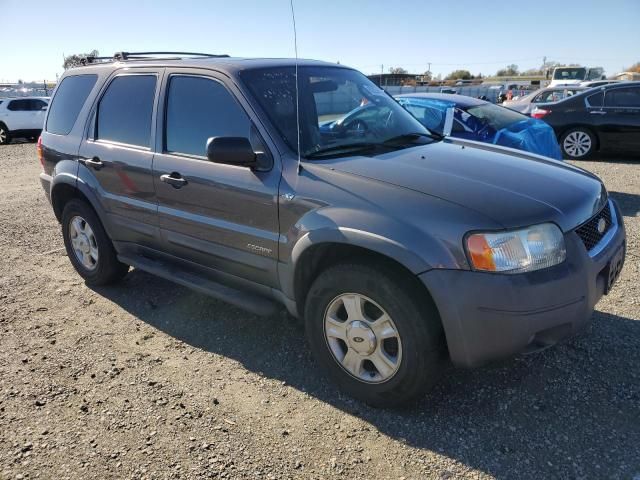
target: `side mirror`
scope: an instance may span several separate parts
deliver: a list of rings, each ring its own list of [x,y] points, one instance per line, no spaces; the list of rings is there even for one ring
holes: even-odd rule
[[[257,163],[257,157],[248,138],[244,137],[212,137],[207,140],[207,157],[211,162],[254,168]]]
[[[454,114],[454,109],[453,107],[449,107],[446,109],[445,120],[442,134],[446,137],[450,136],[452,131],[453,126]]]

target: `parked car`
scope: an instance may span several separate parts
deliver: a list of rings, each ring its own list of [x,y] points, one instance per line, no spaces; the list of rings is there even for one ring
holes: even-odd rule
[[[451,132],[445,132],[454,137],[509,147],[557,159],[563,158],[553,131],[547,124],[489,102],[466,96],[424,93],[398,95],[395,98],[426,127],[431,131],[443,136],[447,109],[452,108],[454,112]]]
[[[19,98],[8,98],[0,99],[0,145],[10,143],[12,138],[30,138],[35,139],[40,134],[44,122],[45,114],[49,101],[49,97],[21,97]]]
[[[564,163],[489,145],[435,136],[365,75],[344,66],[307,60],[221,58],[174,53],[183,59],[155,59],[146,51],[144,60],[121,52],[117,62],[92,63],[65,71],[55,92],[37,150],[44,170],[39,177],[61,227],[67,254],[78,274],[91,286],[120,281],[132,266],[257,313],[270,314],[283,304],[292,315],[304,318],[307,340],[318,363],[346,392],[375,406],[404,403],[421,395],[442,373],[447,356],[458,366],[470,367],[525,351],[545,348],[586,327],[596,302],[612,288],[625,259],[625,232],[619,208],[595,175]],[[338,135],[321,131],[320,123],[372,104],[374,123],[358,118],[359,128],[346,128]],[[277,348],[266,343],[255,348]]]
[[[568,67],[555,67],[552,74],[552,80],[549,86],[575,85],[585,81],[606,79],[604,71],[601,67],[590,67],[570,66]]]
[[[587,89],[587,87],[572,86],[574,87],[549,87],[537,90],[527,95],[516,100],[505,101],[501,104],[502,106],[529,116],[537,104],[555,102],[576,94]]]
[[[553,104],[541,104],[532,112],[532,116],[543,120],[553,127],[565,158],[578,159],[587,158],[597,151],[613,150],[630,154],[640,155],[640,82],[624,82],[611,84],[591,89]]]

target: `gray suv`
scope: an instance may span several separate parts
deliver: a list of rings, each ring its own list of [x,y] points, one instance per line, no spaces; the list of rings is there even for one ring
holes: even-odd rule
[[[625,260],[625,232],[620,211],[597,176],[559,161],[496,146],[448,138],[431,133],[383,91],[354,69],[322,62],[279,59],[245,59],[199,54],[174,57],[121,53],[113,59],[87,59],[87,65],[66,71],[55,92],[37,150],[44,169],[40,179],[60,223],[69,260],[89,286],[117,282],[133,267],[179,283],[258,314],[270,314],[281,304],[294,316],[304,318],[309,345],[319,365],[349,394],[377,406],[397,405],[417,397],[436,381],[450,359],[456,366],[473,367],[492,360],[547,347],[585,328],[597,301],[612,288]]]

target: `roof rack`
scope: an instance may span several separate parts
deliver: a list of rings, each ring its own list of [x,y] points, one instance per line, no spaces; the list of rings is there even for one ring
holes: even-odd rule
[[[83,65],[102,62],[124,61],[131,60],[144,60],[156,58],[159,56],[172,55],[176,55],[176,58],[183,58],[180,56],[185,56],[211,58],[227,58],[230,56],[226,54],[215,54],[191,52],[160,51],[154,52],[130,52],[120,51],[122,52],[117,52],[111,57],[88,56],[84,57],[80,60]]]
[[[162,51],[150,52],[116,52],[113,57],[114,60],[146,59],[161,55],[180,55],[213,58],[225,58],[230,56],[226,54],[215,54],[191,52]]]

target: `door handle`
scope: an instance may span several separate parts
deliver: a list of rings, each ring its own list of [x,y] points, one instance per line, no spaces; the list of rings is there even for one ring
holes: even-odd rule
[[[90,159],[85,159],[80,162],[84,164],[85,165],[93,168],[96,170],[100,170],[104,165],[104,163],[99,159],[100,158],[96,156]]]
[[[600,110],[601,111],[594,110],[596,111],[591,111],[590,114],[605,115],[606,113],[606,111]]]
[[[177,172],[173,172],[170,174],[164,174],[160,176],[160,180],[165,183],[169,184],[175,188],[178,189],[184,186],[189,182],[185,179]]]

